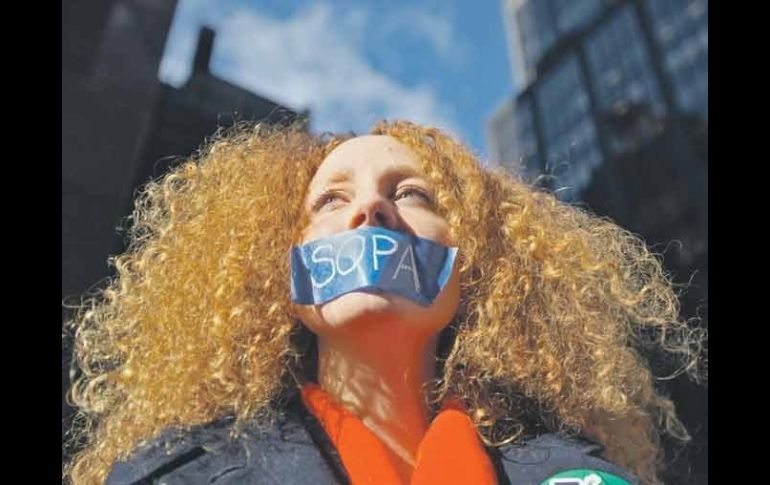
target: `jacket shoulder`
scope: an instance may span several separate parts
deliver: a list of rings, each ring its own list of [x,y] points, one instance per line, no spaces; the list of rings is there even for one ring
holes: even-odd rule
[[[122,485],[160,483],[168,485],[183,484],[225,484],[244,483],[269,484],[314,483],[336,483],[326,463],[299,419],[293,418],[284,418],[268,425],[248,424],[235,432],[233,418],[228,418],[186,430],[168,429],[155,438],[139,446],[126,460],[115,463],[106,481],[106,485]]]
[[[517,445],[509,445],[496,450],[496,458],[501,484],[507,483],[515,485],[563,485],[637,485],[639,481],[637,477],[625,470],[599,457],[602,446],[584,439],[563,437],[553,434],[546,434]]]

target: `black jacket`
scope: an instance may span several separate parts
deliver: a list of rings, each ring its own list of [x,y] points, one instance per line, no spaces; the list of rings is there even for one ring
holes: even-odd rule
[[[179,485],[213,484],[222,485],[247,484],[272,485],[312,484],[316,485],[347,484],[349,480],[337,453],[320,425],[310,413],[297,408],[282,417],[267,429],[247,426],[235,438],[231,437],[232,418],[228,418],[184,432],[170,430],[134,452],[127,462],[117,462],[105,482],[109,485],[150,484]],[[636,478],[620,468],[597,457],[601,446],[585,441],[561,438],[555,435],[543,435],[520,445],[511,445],[488,450],[492,462],[496,469],[500,485],[539,485],[557,472],[573,469],[593,469],[612,473],[635,485],[639,482]]]

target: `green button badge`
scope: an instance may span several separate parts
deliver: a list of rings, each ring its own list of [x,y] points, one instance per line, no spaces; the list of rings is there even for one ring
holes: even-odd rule
[[[544,481],[539,485],[630,485],[629,482],[611,473],[599,470],[585,469],[571,469],[555,474]]]

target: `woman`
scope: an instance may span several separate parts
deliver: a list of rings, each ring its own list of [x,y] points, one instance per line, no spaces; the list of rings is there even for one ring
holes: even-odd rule
[[[81,408],[81,433],[87,444],[68,471],[76,483],[131,483],[161,479],[165,483],[625,483],[659,481],[661,432],[686,439],[671,402],[657,393],[640,351],[653,345],[684,358],[684,370],[696,372],[698,340],[677,317],[678,303],[657,259],[636,238],[611,223],[565,205],[507,175],[483,169],[468,150],[436,129],[399,122],[378,124],[370,135],[350,139],[313,137],[296,129],[242,129],[211,144],[201,155],[148,186],[137,203],[128,251],[114,260],[119,274],[100,297],[83,306],[76,320],[76,353],[83,375],[73,384],[72,399]],[[388,289],[369,277],[386,259],[400,278]],[[315,293],[323,282],[355,274],[358,282],[340,281],[326,297]],[[360,253],[350,255],[346,235],[358,238]],[[435,266],[417,246],[442,254]]]

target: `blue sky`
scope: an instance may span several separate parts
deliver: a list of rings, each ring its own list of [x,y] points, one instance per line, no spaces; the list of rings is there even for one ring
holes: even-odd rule
[[[226,80],[295,109],[311,109],[311,131],[353,131],[364,134],[377,120],[402,118],[439,126],[453,133],[469,145],[482,159],[486,159],[485,124],[493,110],[514,93],[499,0],[477,2],[438,0],[415,2],[396,0],[385,2],[343,0],[327,1],[280,0],[179,0],[159,74],[164,82],[179,86],[187,79],[200,25],[209,25],[217,31],[211,66],[213,72]]]

